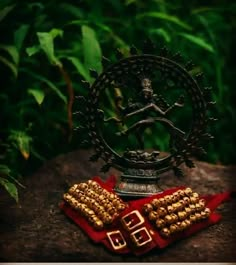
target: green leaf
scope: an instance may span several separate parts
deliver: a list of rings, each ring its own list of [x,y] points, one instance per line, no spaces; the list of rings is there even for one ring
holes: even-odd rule
[[[183,37],[193,43],[199,46],[212,53],[216,52],[215,51],[213,47],[213,46],[208,43],[203,39],[199,37],[189,34],[185,33],[179,33],[177,34]]]
[[[58,36],[61,36],[62,38],[63,32],[63,31],[59,29],[55,29],[55,28],[48,32],[37,32],[37,34],[41,49],[43,50],[48,58],[48,59],[51,64],[61,66],[61,62],[57,59],[54,53],[54,38]]]
[[[12,6],[7,6],[1,10],[0,11],[0,23],[7,15],[7,14],[11,12],[16,5],[10,5]]]
[[[95,22],[96,26],[97,26],[103,30],[107,32],[112,32],[112,29],[108,26],[105,24],[97,22]]]
[[[31,12],[33,9],[37,9],[41,11],[41,9],[42,11],[45,7],[46,6],[39,2],[35,2],[33,3],[29,3],[27,4]]]
[[[0,175],[9,176],[11,171],[9,167],[6,165],[0,164]]]
[[[39,41],[41,49],[43,50],[48,58],[49,62],[52,64],[57,64],[57,60],[54,54],[54,45],[52,36],[49,33],[45,32],[38,32],[37,34]]]
[[[5,58],[1,56],[0,57],[0,62],[1,62],[9,68],[12,72],[13,73],[15,78],[17,78],[18,72],[17,66]]]
[[[26,48],[26,53],[29,55],[27,56],[31,56],[39,52],[41,49],[40,45],[36,45]]]
[[[221,11],[216,8],[210,7],[200,7],[192,10],[191,11],[192,14],[196,14],[204,12],[209,12],[210,11],[214,12]]]
[[[150,32],[152,34],[156,34],[162,37],[163,37],[166,42],[170,42],[171,40],[171,35],[164,29],[162,28],[158,28],[160,29],[151,29]]]
[[[40,75],[37,74],[29,70],[30,69],[21,68],[21,72],[22,71],[28,74],[29,74],[35,78],[36,79],[42,82],[43,82],[48,85],[48,87],[52,89],[58,96],[58,97],[62,99],[65,104],[67,104],[67,100],[66,96],[64,96],[58,88],[49,80]]]
[[[0,176],[2,176],[7,177],[11,179],[15,182],[20,186],[23,188],[25,188],[25,186],[24,186],[16,179],[11,175],[11,170],[7,165],[1,164],[0,165]]]
[[[44,91],[40,89],[28,89],[28,93],[32,95],[35,99],[38,104],[41,105],[44,99],[45,95]]]
[[[8,139],[12,142],[15,143],[22,155],[25,159],[25,160],[29,160],[28,159],[30,155],[30,143],[32,142],[32,138],[23,131],[21,131],[11,130],[10,135]]]
[[[11,196],[15,199],[16,202],[18,202],[18,192],[16,187],[15,184],[12,183],[7,180],[8,179],[2,178],[0,176],[0,183],[6,190],[10,195]]]
[[[23,24],[14,32],[14,42],[16,47],[18,51],[21,49],[22,45],[27,34],[29,29],[29,25]]]
[[[19,53],[16,47],[11,45],[0,45],[0,49],[3,50],[9,54],[11,58],[15,65],[18,65],[19,61]]]
[[[100,46],[98,40],[97,40],[95,31],[91,28],[87,26],[83,25],[85,26],[82,26],[82,44],[84,59],[85,65],[87,69],[87,71],[91,68],[92,68],[97,71],[100,72],[102,71],[102,66],[101,62],[102,58],[102,54]]]
[[[131,4],[136,2],[136,0],[126,0],[125,3],[126,7],[127,6]]]
[[[111,36],[117,44],[118,45],[124,48],[125,49],[129,49],[128,43],[127,45],[123,39],[122,39],[117,35],[113,33],[112,34]]]
[[[81,9],[75,5],[74,5],[67,3],[62,3],[60,6],[61,10],[64,10],[64,12],[69,14],[70,15],[74,17],[79,18],[83,17],[83,13],[84,14],[82,9]]]
[[[70,21],[64,25],[66,26],[75,25],[79,25],[79,26],[89,23],[89,21],[88,20],[84,20],[80,19],[81,20],[74,20]]]
[[[167,13],[155,12],[147,12],[136,16],[137,19],[142,19],[147,17],[156,18],[170,22],[179,26],[187,30],[192,30],[192,27],[178,18],[178,17],[171,15],[165,14]]]
[[[64,34],[63,30],[55,28],[53,28],[49,33],[52,37],[53,39],[57,37],[58,36],[62,38],[63,36],[63,32]]]
[[[88,81],[90,80],[90,78],[87,71],[86,70],[84,66],[79,59],[75,57],[69,56],[70,57],[65,57],[65,59],[69,60],[74,66],[81,75]]]

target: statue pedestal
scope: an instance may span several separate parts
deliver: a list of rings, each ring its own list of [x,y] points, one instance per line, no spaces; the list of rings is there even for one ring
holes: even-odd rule
[[[119,196],[132,197],[145,197],[153,195],[159,193],[163,192],[158,184],[159,178],[155,174],[154,176],[155,172],[148,170],[143,170],[138,171],[138,173],[139,174],[132,174],[131,169],[127,174],[123,174],[118,180],[115,186],[114,190]],[[133,173],[137,173],[137,172],[133,172]]]

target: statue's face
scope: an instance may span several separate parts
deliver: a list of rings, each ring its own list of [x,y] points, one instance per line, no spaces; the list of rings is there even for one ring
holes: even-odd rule
[[[143,96],[145,100],[151,99],[153,95],[153,90],[151,84],[151,80],[147,78],[146,78],[142,80],[142,96]]]
[[[144,78],[142,81],[142,87],[145,89],[152,89],[151,86],[151,80],[147,78]]]

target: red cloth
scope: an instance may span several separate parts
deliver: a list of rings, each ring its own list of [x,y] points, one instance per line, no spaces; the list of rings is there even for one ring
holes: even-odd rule
[[[84,232],[96,243],[102,242],[108,249],[117,253],[127,253],[132,252],[138,255],[145,253],[156,247],[159,248],[164,248],[173,242],[182,238],[185,238],[197,232],[198,231],[216,223],[221,219],[221,215],[213,211],[218,207],[218,205],[225,201],[229,200],[232,194],[231,192],[226,192],[213,195],[202,196],[200,197],[206,200],[206,207],[210,208],[211,212],[212,212],[208,219],[199,223],[194,224],[188,229],[182,232],[172,236],[168,238],[161,237],[156,229],[150,222],[147,218],[144,218],[145,222],[142,224],[142,228],[144,225],[148,231],[153,231],[152,240],[146,244],[140,247],[135,246],[130,239],[130,235],[124,228],[120,223],[120,218],[133,211],[138,210],[141,214],[143,204],[150,202],[153,198],[159,198],[172,193],[179,189],[183,189],[186,187],[174,187],[176,188],[169,189],[160,194],[158,194],[148,197],[135,200],[128,201],[129,207],[125,209],[122,213],[108,228],[101,231],[97,231],[80,215],[68,204],[64,201],[60,203],[60,207],[68,217],[72,219],[77,225],[81,227]],[[126,246],[120,249],[114,249],[111,244],[108,238],[107,232],[115,231],[119,230],[124,238],[127,244]],[[98,177],[94,177],[93,180],[97,181],[101,186],[111,192],[116,182],[115,176],[110,176],[105,183]],[[116,234],[118,237],[119,239],[119,234]],[[145,238],[145,232],[144,235]]]

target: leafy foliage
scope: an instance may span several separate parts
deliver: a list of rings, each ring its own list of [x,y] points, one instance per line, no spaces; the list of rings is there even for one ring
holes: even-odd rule
[[[206,75],[206,83],[213,86],[213,99],[217,101],[217,109],[213,110],[219,120],[213,127],[215,139],[205,147],[209,154],[201,159],[208,161],[225,164],[234,163],[234,147],[233,143],[235,130],[235,109],[233,99],[235,94],[233,85],[235,69],[235,64],[232,58],[235,38],[235,18],[236,4],[222,1],[211,1],[203,5],[196,1],[164,1],[160,0],[143,1],[139,0],[71,1],[31,1],[1,0],[0,5],[0,28],[1,32],[0,49],[1,90],[0,97],[1,114],[0,119],[1,126],[0,131],[0,184],[17,200],[17,192],[15,184],[25,175],[36,169],[42,162],[58,154],[78,148],[82,137],[77,134],[72,134],[72,128],[79,125],[79,121],[72,119],[72,108],[74,95],[82,95],[87,92],[80,79],[92,82],[89,69],[102,70],[101,60],[103,55],[113,61],[115,57],[115,49],[119,48],[123,53],[128,53],[129,46],[133,45],[140,47],[142,40],[148,37],[154,40],[158,49],[165,45],[175,52],[179,51],[187,58],[191,59]],[[165,146],[165,141],[161,145]]]

